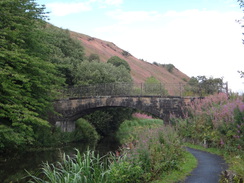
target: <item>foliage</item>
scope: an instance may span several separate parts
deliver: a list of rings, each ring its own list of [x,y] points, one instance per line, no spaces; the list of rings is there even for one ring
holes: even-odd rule
[[[58,79],[56,69],[54,65],[45,61],[36,54],[33,50],[32,44],[38,41],[38,37],[35,37],[36,33],[40,33],[40,29],[44,22],[45,16],[44,7],[39,7],[33,0],[6,0],[0,2],[0,61],[1,59],[0,68],[0,92],[1,96],[0,101],[0,115],[1,125],[0,134],[1,138],[0,143],[0,149],[5,148],[16,148],[22,145],[32,144],[35,140],[34,136],[35,134],[34,127],[48,126],[48,122],[45,120],[47,112],[51,110],[50,102],[55,96],[54,88],[58,88],[58,85],[63,82]],[[41,47],[36,47],[37,50],[41,50]]]
[[[185,113],[185,119],[175,119],[180,136],[186,140],[194,143],[203,145],[205,147],[213,147],[225,150],[227,153],[232,154],[232,157],[240,157],[239,161],[243,164],[244,158],[243,154],[244,140],[244,104],[243,99],[239,96],[235,97],[231,96],[230,99],[225,93],[221,93],[213,96],[209,96],[202,99],[197,99],[190,104],[189,103],[188,109]],[[235,171],[241,178],[244,173],[244,168],[236,170]]]
[[[90,114],[84,116],[84,118],[88,120],[96,129],[99,134],[103,136],[107,136],[115,132],[119,127],[122,122],[127,119],[130,119],[133,111],[133,109],[127,108],[108,108],[106,109],[96,110],[96,111]]]
[[[210,95],[214,94],[218,92],[221,92],[224,87],[223,79],[221,78],[217,78],[209,77],[211,78],[206,78],[206,76],[198,76],[196,77],[192,77],[188,82],[189,87],[188,87],[186,92],[192,92],[192,94],[195,94],[199,96],[203,96]]]
[[[129,64],[123,59],[122,59],[117,56],[112,56],[114,57],[109,58],[107,62],[108,63],[109,63],[117,67],[122,66],[126,68],[130,73],[131,70]]]
[[[172,64],[161,64],[154,61],[153,64],[157,66],[160,66],[166,68],[167,71],[171,73],[172,73],[175,68],[176,67]]]
[[[61,77],[65,78],[65,83],[71,86],[75,84],[74,79],[74,73],[77,72],[77,67],[84,59],[84,49],[81,45],[79,41],[71,38],[69,31],[58,28],[48,24],[46,26],[41,29],[42,33],[42,36],[38,35],[35,37],[40,37],[40,38],[39,42],[34,44],[32,47],[36,47],[36,45],[39,45],[43,48],[40,50],[38,50],[38,56],[55,65],[59,73],[59,77]]]
[[[178,138],[177,134],[172,127],[168,126],[163,126],[149,129],[145,129],[136,135],[136,139],[132,142],[127,144],[129,145],[124,147],[124,153],[126,152],[127,156],[127,160],[133,165],[139,165],[145,173],[142,176],[143,179],[148,181],[153,179],[157,179],[158,175],[172,170],[179,169],[178,164],[182,161],[183,155],[183,151],[181,147],[179,138]]]
[[[126,57],[131,56],[133,56],[127,51],[123,50],[122,53],[122,55]]]
[[[125,120],[120,126],[117,132],[116,133],[116,138],[118,138],[121,144],[124,144],[132,142],[137,140],[137,135],[141,133],[143,133],[144,128],[150,128],[148,129],[155,128],[156,128],[162,125],[163,123],[163,121],[158,119],[144,119],[134,118],[130,120]]]
[[[108,167],[106,163],[104,163],[103,158],[98,155],[96,155],[94,151],[89,150],[85,153],[82,156],[78,150],[77,151],[77,155],[76,153],[75,158],[71,158],[70,156],[64,154],[63,157],[63,161],[58,163],[57,164],[57,165],[45,163],[43,166],[42,170],[43,170],[41,175],[38,176],[43,176],[44,178],[42,179],[37,176],[31,175],[30,176],[32,180],[27,181],[30,183],[44,183],[48,182],[53,183],[59,183],[63,182],[68,183],[82,183],[80,182],[95,183],[99,182],[102,183],[109,182],[108,176],[109,172],[108,170],[107,172],[107,167]]]
[[[100,62],[100,58],[99,55],[92,53],[91,55],[90,53],[90,57],[89,55],[88,61],[92,62],[93,61]]]
[[[165,64],[163,65],[168,71],[168,72],[172,73],[173,71],[174,68],[175,70],[175,66],[172,64]]]
[[[174,170],[161,175],[160,176],[159,180],[152,181],[151,183],[167,183],[180,182],[184,182],[184,179],[188,176],[189,176],[193,169],[196,168],[198,163],[197,160],[190,152],[186,151],[185,153],[184,151],[184,157],[182,163],[181,161],[179,165],[177,165],[181,168],[178,170]]]
[[[164,88],[163,84],[159,83],[161,82],[153,76],[149,77],[148,77],[145,82],[144,87],[145,87],[144,89],[146,94],[154,94],[167,95],[168,93],[166,89]]]
[[[93,126],[86,120],[82,118],[81,118],[76,121],[76,128],[74,132],[74,137],[73,141],[77,141],[90,142],[97,142],[99,140],[99,136],[97,132]]]
[[[92,62],[88,62],[87,61],[80,63],[77,67],[77,72],[74,73],[74,81],[75,85],[85,85],[101,83],[105,83],[122,82],[131,82],[132,80],[131,76],[125,68],[121,66],[120,67],[116,67],[111,64]]]
[[[135,144],[123,148],[121,154],[112,154],[101,157],[95,155],[94,151],[88,151],[82,156],[78,150],[74,158],[64,155],[62,162],[57,163],[57,165],[45,163],[42,169],[42,173],[36,176],[30,175],[31,179],[29,182],[43,183],[48,182],[52,183],[61,182],[73,183],[78,182],[94,182],[109,183],[118,182],[122,183],[133,182],[150,182],[159,176],[175,169],[179,170],[178,163],[183,161],[184,152],[181,148],[178,137],[173,128],[160,125],[160,128],[144,128],[142,133],[137,133],[137,140]],[[143,122],[139,122],[142,124],[146,121],[147,124],[154,123],[153,120],[148,120],[148,119]],[[134,129],[130,129],[131,133]],[[133,124],[132,120],[130,124]],[[127,124],[130,123],[128,120]],[[162,121],[160,121],[161,125]]]
[[[131,164],[130,163],[126,161],[126,155],[122,157],[118,157],[118,159],[112,162],[110,166],[110,172],[109,181],[112,183],[114,182],[119,183],[130,183],[128,182],[139,183],[143,181],[142,176],[144,172],[140,166],[139,165]]]

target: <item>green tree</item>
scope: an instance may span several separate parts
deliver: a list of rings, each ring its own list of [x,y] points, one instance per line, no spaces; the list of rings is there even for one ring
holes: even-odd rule
[[[33,48],[38,47],[43,49],[37,49],[38,51],[37,53],[39,57],[43,58],[45,60],[54,64],[56,68],[57,68],[59,73],[59,77],[63,77],[65,79],[65,83],[70,86],[74,85],[74,73],[77,72],[77,65],[83,61],[84,59],[84,48],[83,48],[78,40],[71,38],[70,33],[68,30],[64,30],[60,28],[58,28],[49,24],[46,24],[46,26],[42,27],[40,31],[41,31],[41,34],[35,36],[38,38],[38,43],[33,44],[32,46]]]
[[[44,8],[38,6],[33,0],[5,0],[0,2],[0,74],[0,149],[6,148],[10,149],[19,147],[21,145],[30,144],[34,142],[35,138],[35,127],[40,126],[48,126],[48,122],[46,120],[46,114],[51,108],[50,102],[54,96],[54,89],[59,84],[59,80],[56,76],[56,69],[54,65],[45,61],[34,53],[33,52],[32,43],[36,42],[35,37],[36,33],[45,23],[45,15]]]
[[[118,57],[118,56],[114,56],[112,57],[109,59],[108,59],[107,63],[109,63],[117,67],[122,66],[124,66],[130,73],[131,70],[129,65],[125,60]]]
[[[205,76],[198,76],[196,77],[192,77],[188,82],[188,83],[190,87],[191,88],[187,88],[193,92],[193,94],[196,94],[200,96],[210,95],[221,91],[223,88],[224,83],[222,78],[214,78],[212,77],[208,78]]]
[[[145,87],[144,89],[146,94],[150,94],[163,95],[167,95],[168,93],[166,89],[164,87],[160,82],[160,81],[153,76],[149,77],[148,77],[145,82],[144,87]]]
[[[92,62],[84,61],[77,66],[77,70],[75,74],[74,79],[75,85],[85,85],[101,83],[106,83],[131,82],[132,80],[131,76],[130,75],[126,69],[122,66],[116,67],[111,64],[103,63]]]
[[[88,57],[88,61],[92,62],[93,61],[100,62],[100,58],[99,55],[93,53],[89,55],[91,56]]]
[[[168,72],[172,73],[174,68],[176,67],[172,64],[165,64],[163,65],[168,71]]]
[[[96,129],[99,134],[103,136],[107,136],[117,131],[121,123],[125,121],[126,119],[130,119],[135,109],[118,107],[119,108],[108,108],[97,110],[93,113],[86,115],[82,118],[84,118],[90,122]]]

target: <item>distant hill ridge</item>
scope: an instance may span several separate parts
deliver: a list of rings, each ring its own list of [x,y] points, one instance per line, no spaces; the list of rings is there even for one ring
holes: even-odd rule
[[[114,43],[106,41],[83,34],[70,31],[71,37],[75,38],[79,40],[83,46],[85,50],[85,54],[88,58],[91,54],[95,54],[99,55],[101,61],[106,63],[108,59],[113,56],[117,56],[127,61],[130,66],[131,70],[131,75],[133,79],[134,82],[139,83],[143,83],[148,77],[153,76],[163,83],[186,83],[189,79],[189,77],[176,68],[174,67],[171,71],[162,65],[148,63],[148,62],[138,59],[133,56],[128,52],[116,46]]]

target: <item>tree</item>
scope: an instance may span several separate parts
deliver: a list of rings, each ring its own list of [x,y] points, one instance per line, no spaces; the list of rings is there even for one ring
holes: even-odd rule
[[[205,76],[198,76],[196,77],[192,77],[188,82],[190,88],[188,88],[189,91],[190,89],[192,93],[201,96],[210,95],[219,92],[223,89],[223,79],[221,78],[214,78],[212,77],[208,78]]]
[[[100,62],[100,60],[99,55],[93,53],[91,54],[90,55],[88,59],[88,61],[92,62],[93,61]]]
[[[37,42],[35,36],[36,31],[45,24],[45,15],[44,8],[38,6],[33,0],[5,0],[0,2],[0,70],[0,150],[4,148],[16,148],[22,145],[34,143],[35,137],[35,130],[40,126],[48,126],[48,122],[45,120],[47,112],[51,109],[50,101],[54,98],[54,90],[60,82],[56,75],[57,74],[55,66],[39,57],[33,52],[32,43]],[[37,47],[36,47],[36,49],[42,49]]]
[[[84,61],[77,66],[77,70],[75,74],[74,79],[75,85],[85,85],[101,83],[112,83],[127,82],[131,82],[132,80],[131,76],[130,75],[127,70],[123,66],[115,67],[114,65],[105,63],[92,62]]]
[[[145,82],[144,86],[145,92],[146,94],[150,94],[165,95],[168,93],[165,89],[163,85],[161,84],[159,80],[158,80],[153,76],[149,77],[148,77]]]
[[[38,42],[32,45],[33,48],[37,47],[37,49],[32,50],[37,54],[37,56],[55,65],[58,71],[60,78],[64,78],[66,84],[70,86],[74,85],[74,73],[76,72],[77,66],[80,63],[84,60],[84,49],[81,45],[79,41],[71,38],[69,30],[64,30],[48,24],[47,23],[44,27],[40,28],[39,33],[34,37],[38,38]],[[41,50],[38,48],[43,48]]]
[[[168,72],[172,73],[174,68],[176,67],[172,64],[163,64],[163,68],[164,66],[168,71]]]
[[[131,70],[129,65],[125,60],[118,57],[118,56],[114,56],[112,57],[109,59],[108,59],[107,63],[109,63],[117,67],[122,66],[124,66],[130,73]]]

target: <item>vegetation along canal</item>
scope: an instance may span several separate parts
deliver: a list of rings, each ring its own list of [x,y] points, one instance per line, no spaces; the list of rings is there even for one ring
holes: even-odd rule
[[[11,182],[15,183],[25,183],[27,180],[22,178],[28,176],[26,170],[31,173],[38,172],[42,167],[43,163],[47,162],[52,163],[60,161],[64,153],[71,156],[76,153],[75,149],[78,149],[81,153],[87,150],[89,144],[81,143],[73,143],[61,148],[57,148],[53,150],[40,151],[11,154],[7,157],[3,158],[2,156],[0,163],[0,177],[1,183],[7,183]],[[110,151],[114,151],[118,148],[119,144],[113,137],[106,137],[98,143],[99,144],[94,145],[96,150],[100,155],[104,155]],[[91,149],[94,147],[89,147]]]

